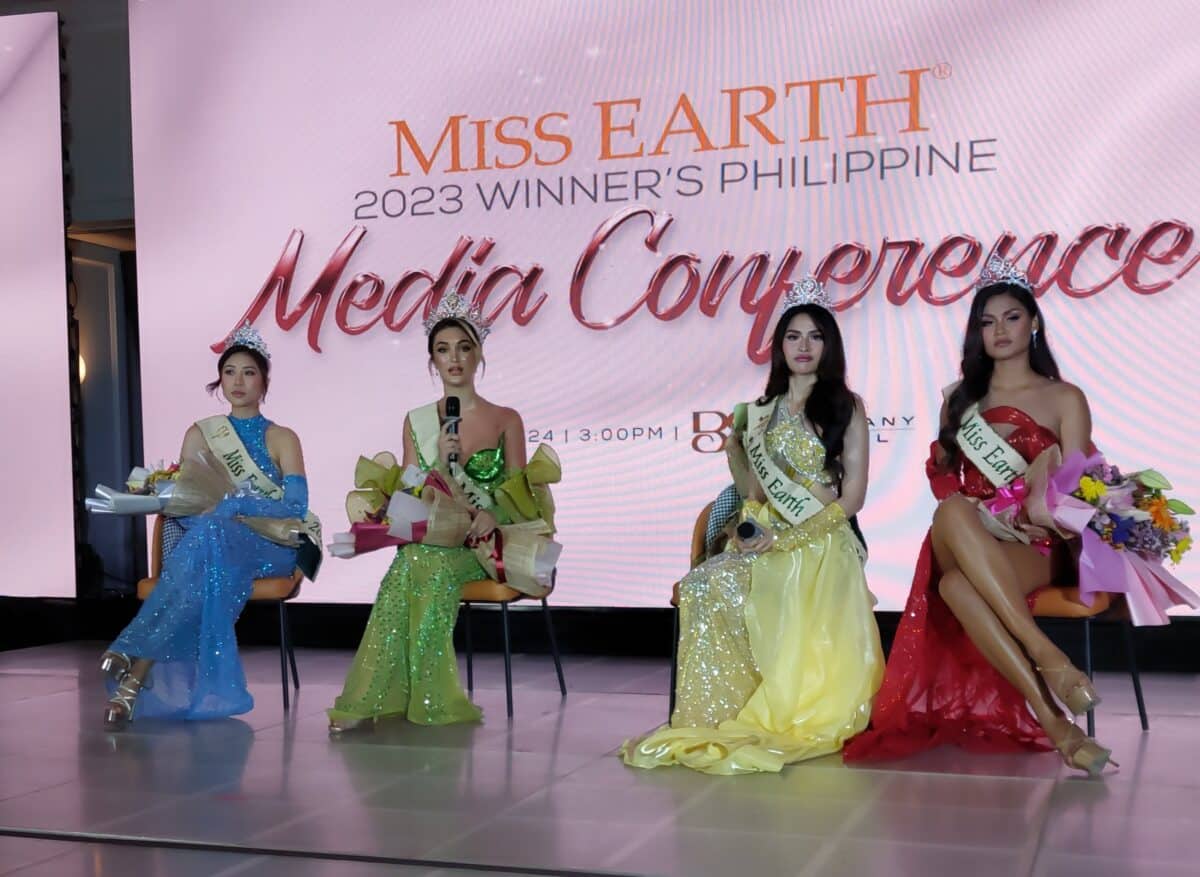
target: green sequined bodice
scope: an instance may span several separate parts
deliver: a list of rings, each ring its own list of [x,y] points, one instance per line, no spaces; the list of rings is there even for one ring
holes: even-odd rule
[[[481,449],[470,456],[464,465],[464,471],[476,484],[487,490],[489,494],[502,482],[506,471],[503,441],[502,435],[499,445],[494,448]]]
[[[832,486],[835,480],[824,469],[825,449],[820,439],[805,426],[802,414],[790,415],[785,401],[781,400],[766,432],[766,446],[769,453],[780,463],[786,465],[790,476],[808,477],[827,486]]]

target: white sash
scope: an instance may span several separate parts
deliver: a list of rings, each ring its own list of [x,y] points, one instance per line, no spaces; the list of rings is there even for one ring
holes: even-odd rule
[[[216,415],[196,422],[210,448],[225,467],[236,484],[248,484],[252,490],[271,500],[281,500],[285,494],[283,488],[273,482],[254,460],[226,415]],[[301,529],[306,537],[318,548],[322,545],[320,520],[314,513],[309,511],[303,519]]]
[[[743,443],[751,469],[774,510],[793,526],[804,522],[822,510],[824,506],[810,491],[783,472],[770,456],[765,443],[765,435],[776,407],[781,402],[781,396],[763,405],[754,403],[749,406],[747,426]]]
[[[409,411],[408,417],[409,423],[422,462],[427,464],[430,469],[436,468],[440,458],[438,446],[442,425],[436,402]],[[450,475],[462,489],[472,504],[478,509],[491,509],[495,503],[492,497],[478,486],[466,473],[460,464],[450,467]]]
[[[1003,487],[1025,473],[1029,463],[982,417],[977,404],[972,404],[964,413],[962,423],[956,435],[956,441],[963,453],[980,472],[996,487]]]

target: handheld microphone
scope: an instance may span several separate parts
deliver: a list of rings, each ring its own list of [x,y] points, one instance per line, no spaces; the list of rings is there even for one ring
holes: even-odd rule
[[[458,423],[460,416],[460,402],[458,396],[447,396],[445,404],[445,411],[447,419],[449,422],[449,433],[456,436],[458,432]],[[450,465],[455,465],[458,461],[458,453],[452,453],[448,455],[448,461]]]
[[[758,524],[751,520],[747,520],[739,524],[736,529],[737,536],[744,541],[749,541],[765,533]]]

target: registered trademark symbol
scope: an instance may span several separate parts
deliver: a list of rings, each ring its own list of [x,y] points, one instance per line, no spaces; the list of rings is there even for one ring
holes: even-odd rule
[[[935,78],[942,80],[950,78],[952,74],[952,68],[950,63],[944,61],[935,65],[932,69],[932,73]]]

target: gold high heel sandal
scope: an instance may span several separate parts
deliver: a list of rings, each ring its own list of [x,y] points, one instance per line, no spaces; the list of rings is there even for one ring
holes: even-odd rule
[[[107,731],[121,731],[132,721],[136,699],[143,688],[143,682],[128,672],[121,680],[116,692],[108,702],[104,715],[104,726]]]
[[[1094,709],[1101,703],[1101,699],[1087,676],[1072,665],[1068,663],[1061,667],[1048,669],[1039,666],[1036,668],[1052,691],[1074,716],[1082,715]]]
[[[127,654],[110,650],[103,653],[100,663],[100,670],[113,679],[118,685],[124,677],[132,669],[132,658]]]
[[[1106,764],[1111,764],[1114,768],[1120,765],[1111,759],[1111,750],[1102,747],[1093,739],[1089,737],[1077,726],[1072,723],[1066,737],[1055,745],[1068,768],[1084,771],[1091,777],[1100,776]]]

